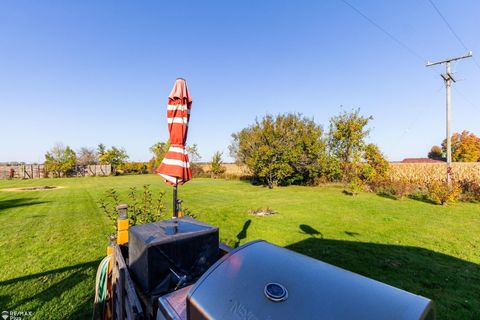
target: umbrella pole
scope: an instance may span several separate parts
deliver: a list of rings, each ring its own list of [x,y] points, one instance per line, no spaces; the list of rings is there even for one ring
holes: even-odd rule
[[[176,183],[174,187],[173,188],[173,218],[177,218],[178,216],[177,199],[177,185],[178,179],[176,179]]]

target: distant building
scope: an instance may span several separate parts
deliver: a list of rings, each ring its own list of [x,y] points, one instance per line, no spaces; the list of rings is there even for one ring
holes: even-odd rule
[[[437,160],[429,158],[406,158],[402,160],[401,163],[442,163],[445,161],[439,160]]]

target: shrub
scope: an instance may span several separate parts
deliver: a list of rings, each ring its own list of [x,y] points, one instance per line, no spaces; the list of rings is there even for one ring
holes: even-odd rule
[[[98,144],[98,159],[100,164],[110,164],[112,169],[112,174],[115,175],[117,174],[117,169],[128,160],[129,157],[125,149],[112,146],[109,150],[102,144]]]
[[[455,201],[459,198],[461,191],[460,184],[454,181],[449,185],[446,181],[432,181],[428,186],[428,196],[430,200],[437,204],[445,205],[451,202]]]
[[[480,201],[480,182],[478,182],[470,180],[463,180],[459,182],[462,193],[461,200],[464,201]]]
[[[389,163],[381,152],[377,145],[373,144],[368,144],[365,148],[363,156],[365,162],[363,165],[362,172],[363,180],[368,182],[377,179],[384,179],[387,177],[389,169]]]
[[[164,202],[165,191],[160,191],[155,197],[150,189],[150,185],[143,185],[143,189],[140,195],[135,187],[130,187],[128,195],[131,203],[130,208],[130,222],[134,225],[138,223],[142,224],[154,222],[162,219],[166,208]]]
[[[418,187],[413,183],[406,179],[400,179],[402,180],[397,180],[391,181],[390,188],[391,186],[392,194],[393,196],[398,199],[402,199],[407,196],[413,193]]]
[[[359,177],[355,176],[354,176],[346,186],[344,190],[344,193],[354,196],[358,194],[363,190],[365,186],[363,182]]]
[[[225,167],[223,165],[222,156],[223,152],[217,151],[213,154],[212,159],[210,165],[211,178],[216,178],[218,177],[226,171]]]
[[[148,167],[148,163],[142,162],[126,162],[119,165],[117,171],[118,174],[145,174],[149,173]]]
[[[208,177],[209,175],[205,173],[205,171],[202,167],[202,166],[196,163],[191,163],[190,166],[192,172],[192,176],[195,177]]]
[[[271,188],[278,185],[301,184],[309,184],[321,171],[321,161],[325,156],[325,143],[322,137],[322,128],[311,119],[304,117],[299,114],[285,114],[275,116],[267,115],[260,120],[256,120],[254,124],[232,135],[233,141],[229,148],[231,155],[237,162],[247,166],[254,180]]]
[[[189,208],[185,207],[181,210],[183,217],[187,216],[194,219],[198,219],[197,215],[192,211]]]
[[[420,188],[416,184],[411,182],[407,179],[394,179],[388,178],[386,179],[378,179],[369,184],[370,189],[378,194],[386,196],[400,200],[418,190]]]
[[[44,167],[46,172],[53,173],[53,177],[64,177],[72,173],[75,166],[76,158],[76,154],[69,146],[65,146],[61,143],[57,143],[52,149],[45,154],[45,158]]]
[[[144,185],[142,191],[140,192],[134,187],[129,188],[128,197],[129,201],[127,203],[129,207],[128,213],[130,225],[140,224],[154,222],[162,219],[165,212],[164,198],[165,192],[161,191],[155,195],[152,192],[149,185]],[[98,203],[103,212],[113,221],[115,226],[118,215],[116,207],[123,202],[115,189],[108,189]]]

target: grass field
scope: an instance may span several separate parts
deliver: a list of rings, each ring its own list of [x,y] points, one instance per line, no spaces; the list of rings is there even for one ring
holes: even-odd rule
[[[409,199],[398,201],[366,193],[353,197],[344,195],[338,187],[287,187],[270,190],[239,181],[195,179],[179,189],[185,205],[202,220],[220,227],[221,239],[231,245],[238,245],[254,239],[263,239],[350,270],[435,300],[440,319],[480,319],[480,204],[462,203],[444,207]],[[96,178],[81,178],[16,181],[0,181],[0,188],[40,185],[53,185],[66,187],[58,190],[19,192],[0,191],[0,310],[34,311],[34,318],[45,319],[89,318],[91,314],[94,289],[94,280],[97,264],[104,255],[108,234],[112,232],[111,223],[98,208],[97,201],[106,189],[114,187],[125,195],[129,187],[151,184],[154,190],[163,189],[167,191],[167,205],[170,205],[171,191],[156,175]],[[268,206],[279,213],[273,216],[259,217],[250,215],[247,211]]]

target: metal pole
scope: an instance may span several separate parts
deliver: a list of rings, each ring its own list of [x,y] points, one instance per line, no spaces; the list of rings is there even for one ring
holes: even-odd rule
[[[173,188],[173,218],[177,218],[178,217],[177,204],[177,182]]]
[[[427,63],[427,67],[445,63],[446,65],[446,75],[441,75],[445,83],[446,89],[446,138],[447,144],[446,148],[447,158],[447,181],[448,185],[451,185],[451,178],[452,174],[451,167],[451,108],[451,87],[452,81],[456,82],[451,73],[451,62],[463,59],[472,57],[473,55],[471,51],[466,54],[462,56],[450,58],[440,61],[430,63],[430,62]]]
[[[451,84],[452,78],[450,77],[451,71],[451,63],[449,60],[446,64],[446,73],[447,77],[445,81],[446,89],[446,128],[447,150],[447,181],[448,185],[451,185],[451,160],[452,162],[451,153]]]

